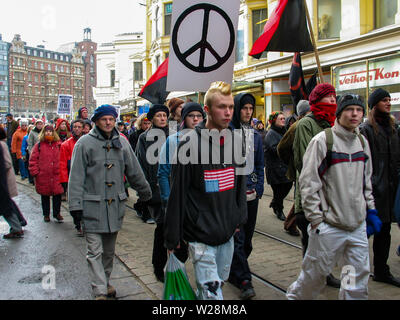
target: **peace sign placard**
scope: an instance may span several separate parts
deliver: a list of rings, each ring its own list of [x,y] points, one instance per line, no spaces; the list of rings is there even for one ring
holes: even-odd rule
[[[173,4],[172,23],[167,84],[167,91],[206,91],[209,87],[211,82],[219,80],[232,83],[236,39],[240,0],[175,0]]]

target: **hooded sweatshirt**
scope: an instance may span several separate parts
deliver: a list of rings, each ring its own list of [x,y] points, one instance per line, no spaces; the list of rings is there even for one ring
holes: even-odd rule
[[[234,114],[232,119],[231,126],[235,129],[250,129],[250,134],[253,134],[254,144],[254,157],[249,159],[254,159],[253,172],[247,176],[247,190],[250,191],[255,189],[258,197],[261,198],[264,191],[264,156],[262,139],[260,134],[256,130],[252,128],[250,123],[253,117],[254,111],[248,124],[240,122],[240,111],[246,102],[253,100],[253,105],[255,109],[255,101],[254,97],[250,94],[246,93],[242,93],[235,96],[234,101]],[[243,130],[242,135],[245,136]]]
[[[212,246],[216,246],[226,243],[233,235],[237,227],[247,221],[247,208],[245,187],[246,177],[238,174],[239,164],[225,162],[223,156],[225,148],[232,148],[232,142],[226,140],[221,144],[212,144],[207,136],[201,135],[201,131],[205,128],[205,121],[185,136],[189,141],[182,141],[177,148],[189,148],[194,151],[192,155],[195,161],[186,164],[178,163],[172,165],[172,186],[165,218],[164,230],[165,246],[169,249],[176,248],[181,239],[191,242],[196,241]],[[201,163],[200,157],[204,156],[206,150],[202,150],[202,145],[220,151],[221,159],[218,163]],[[232,136],[236,134],[229,129],[228,133],[232,132]],[[211,159],[212,151],[209,155]]]

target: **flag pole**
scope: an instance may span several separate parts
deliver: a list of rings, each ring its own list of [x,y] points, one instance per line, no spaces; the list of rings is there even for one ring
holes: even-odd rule
[[[315,57],[317,65],[320,81],[320,83],[324,83],[324,80],[322,70],[320,63],[318,51],[313,31],[311,20],[309,13],[308,8],[306,1],[307,0],[303,0],[304,3],[307,20],[310,31],[312,43],[314,50]]]

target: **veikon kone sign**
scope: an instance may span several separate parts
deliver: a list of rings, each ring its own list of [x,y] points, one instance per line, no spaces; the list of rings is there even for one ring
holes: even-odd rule
[[[338,91],[343,91],[355,89],[366,88],[367,84],[367,80],[369,80],[369,87],[376,87],[396,84],[400,83],[400,58],[395,59],[375,62],[370,60],[369,65],[369,71],[367,75],[367,67],[365,62],[355,65],[349,66],[337,67],[334,72],[336,73],[336,81],[335,86]]]

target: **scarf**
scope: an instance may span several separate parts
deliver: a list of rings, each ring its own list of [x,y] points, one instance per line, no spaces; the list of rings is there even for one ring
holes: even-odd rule
[[[389,113],[381,112],[376,109],[375,109],[374,113],[374,117],[376,121],[382,128],[386,134],[386,135],[390,137],[392,134],[392,128],[390,120],[390,115]]]
[[[284,127],[279,127],[275,125],[275,124],[274,122],[271,126],[271,129],[275,130],[277,132],[282,135],[284,135],[286,132],[286,128]]]
[[[315,117],[318,121],[324,120],[328,122],[332,128],[332,125],[333,127],[336,118],[335,111],[336,113],[337,106],[336,104],[332,104],[320,102],[317,103],[310,106],[310,109]]]

